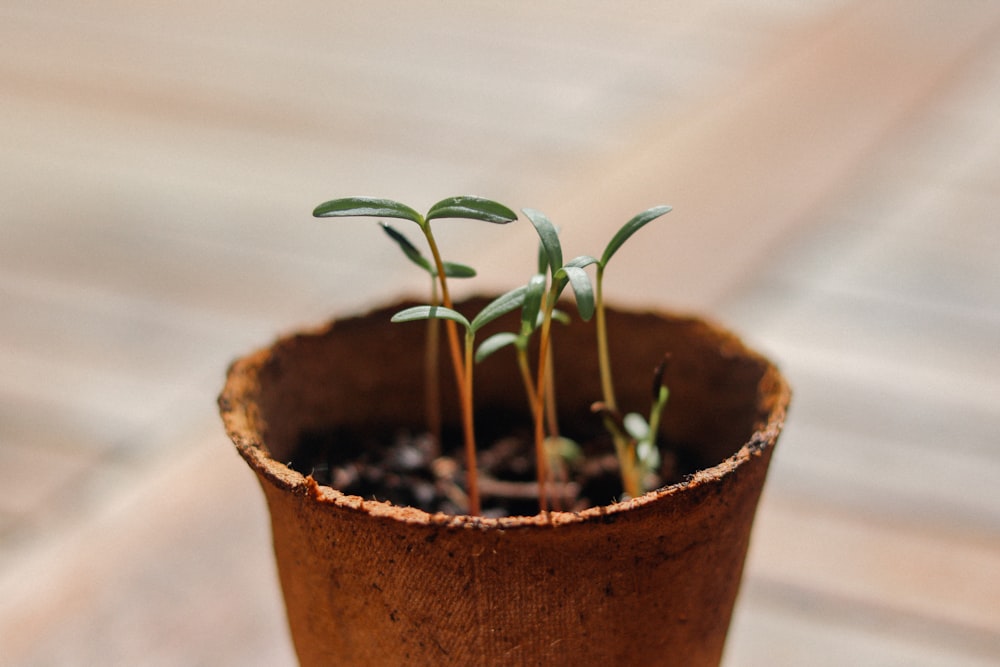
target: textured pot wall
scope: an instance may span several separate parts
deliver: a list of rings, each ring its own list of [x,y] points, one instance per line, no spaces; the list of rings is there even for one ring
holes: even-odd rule
[[[388,310],[366,319],[345,320],[314,334],[289,338],[234,365],[220,403],[229,434],[259,476],[270,506],[277,561],[296,650],[303,665],[461,665],[718,664],[740,580],[754,512],[788,399],[787,387],[776,370],[729,335],[696,320],[616,312],[608,323],[616,352],[615,371],[622,407],[647,409],[652,369],[666,350],[673,354],[668,380],[672,392],[665,427],[670,435],[696,444],[719,465],[696,474],[691,481],[626,503],[570,514],[490,520],[444,517],[351,497],[311,484],[273,459],[284,460],[300,432],[338,422],[395,421],[419,426],[423,415],[419,349],[423,326],[386,324]],[[556,348],[560,398],[565,418],[585,410],[598,395],[590,327],[560,330]],[[477,368],[477,399],[518,409],[524,404],[519,382],[502,358]],[[559,356],[580,362],[570,368]]]
[[[341,320],[336,323],[336,336],[329,336],[329,327],[287,338],[260,353],[259,404],[269,450],[278,461],[286,458],[303,430],[320,429],[336,424],[357,424],[388,421],[418,427],[424,423],[423,349],[425,328],[422,323],[391,324],[388,319],[401,305],[372,312],[368,317]],[[666,353],[672,354],[666,376],[671,393],[662,428],[666,437],[700,446],[709,460],[721,461],[739,449],[756,423],[764,417],[767,409],[750,400],[769,366],[766,360],[748,352],[736,338],[695,318],[663,318],[651,313],[612,313],[608,319],[609,342],[619,403],[623,411],[648,412],[653,370]],[[594,420],[588,408],[600,395],[593,324],[576,322],[573,326],[555,328],[554,351],[561,418]],[[477,406],[499,406],[522,412],[526,402],[510,349],[503,350],[476,367],[475,388]],[[456,406],[451,398],[453,381],[447,353],[442,346],[442,375],[447,415],[457,422]],[[460,308],[472,315],[487,302],[476,298]],[[503,326],[503,320],[479,335],[480,341]],[[517,324],[508,319],[508,331]]]

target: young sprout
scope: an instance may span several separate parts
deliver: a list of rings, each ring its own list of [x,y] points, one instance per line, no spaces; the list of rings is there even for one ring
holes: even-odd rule
[[[622,226],[609,242],[597,263],[596,278],[596,324],[599,367],[603,398],[603,406],[612,413],[617,413],[617,403],[614,389],[608,345],[603,287],[604,273],[611,258],[626,241],[636,232],[650,222],[672,210],[671,206],[661,205],[649,209],[635,216]],[[626,492],[634,498],[641,494],[641,486],[635,486],[636,480],[640,480],[642,476],[635,468],[635,463],[628,453],[628,439],[622,430],[609,427],[621,469],[621,473]],[[609,421],[605,418],[605,424],[609,425]]]
[[[412,208],[392,200],[369,197],[353,197],[331,200],[317,206],[312,214],[316,217],[353,217],[360,216],[402,219],[416,223],[422,231],[429,247],[435,271],[441,291],[441,302],[444,308],[451,309],[453,305],[447,282],[447,273],[429,222],[435,219],[452,218],[477,220],[498,224],[506,224],[516,219],[516,213],[499,203],[483,198],[468,196],[457,196],[445,199],[433,205],[426,215],[422,215]],[[445,319],[452,364],[460,396],[468,392],[465,383],[466,373],[455,320]],[[466,456],[470,472],[470,478],[475,478],[475,444],[471,412],[463,415],[463,432]],[[470,492],[470,512],[478,515],[479,499]]]
[[[631,412],[622,417],[617,410],[602,402],[592,404],[592,411],[601,415],[607,430],[611,433],[616,445],[616,453],[619,460],[624,492],[627,496],[635,498],[642,494],[646,487],[645,480],[660,468],[661,460],[656,441],[661,416],[669,395],[668,387],[662,382],[669,355],[661,361],[654,373],[654,378],[649,420],[638,413]]]
[[[524,303],[522,307],[519,332],[502,332],[492,335],[480,344],[475,355],[475,362],[479,363],[500,349],[511,345],[515,348],[518,367],[530,410],[534,411],[536,404],[536,393],[535,380],[528,357],[528,346],[531,338],[542,322],[541,306],[547,287],[547,279],[544,273],[534,274],[526,287]],[[571,440],[560,435],[555,402],[555,384],[552,369],[552,346],[550,342],[545,362],[550,367],[545,376],[545,419],[548,430],[544,448],[546,453],[547,468],[558,470],[561,481],[565,482],[565,463],[578,459],[581,454],[579,446]],[[551,319],[566,324],[570,323],[569,315],[555,308],[551,313]]]
[[[549,275],[548,289],[543,295],[541,303],[541,320],[539,334],[539,352],[533,398],[534,402],[532,411],[535,433],[536,464],[538,471],[540,513],[547,512],[547,497],[545,486],[549,476],[544,423],[544,414],[547,398],[551,400],[546,389],[549,385],[550,368],[551,325],[556,304],[566,286],[571,285],[574,292],[577,309],[582,319],[587,322],[594,314],[594,293],[589,276],[583,268],[598,261],[591,256],[579,256],[564,264],[561,245],[556,228],[544,214],[534,209],[521,209],[533,225],[541,241],[545,266],[540,266],[543,273],[547,270]]]
[[[462,392],[460,396],[461,411],[468,421],[470,427],[474,432],[473,415],[473,353],[476,333],[484,326],[499,317],[523,305],[526,287],[519,287],[499,297],[490,303],[471,321],[453,309],[441,306],[415,306],[396,313],[391,319],[392,322],[404,322],[427,319],[442,319],[460,324],[464,327],[465,333]],[[471,515],[480,514],[480,506],[475,448],[474,443],[472,449],[465,451],[468,459],[467,488]]]
[[[428,318],[427,323],[427,332],[425,344],[425,396],[428,430],[437,442],[441,442],[441,421],[439,363],[439,318]],[[406,236],[387,223],[380,220],[379,224],[383,230],[399,247],[406,257],[430,275],[430,305],[440,305],[440,298],[438,292],[438,282],[436,266],[427,260]],[[474,269],[466,265],[444,261],[443,266],[447,278],[472,278],[477,274]]]

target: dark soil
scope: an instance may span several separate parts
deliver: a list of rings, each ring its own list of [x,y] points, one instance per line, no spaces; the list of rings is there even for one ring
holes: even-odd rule
[[[443,448],[428,434],[382,426],[363,428],[343,428],[303,434],[290,467],[344,493],[418,508],[431,513],[462,514],[467,512],[464,457],[461,451],[461,433],[456,430],[442,434]],[[478,466],[483,516],[535,515],[539,509],[535,457],[531,426],[526,424],[511,428],[515,418],[509,415],[477,414]],[[622,486],[611,440],[597,423],[587,432],[562,434],[577,442],[585,455],[555,471],[548,487],[550,509],[577,511],[593,506],[609,504],[622,498]],[[662,465],[658,475],[647,481],[650,489],[678,482],[701,467],[684,449],[661,444]]]

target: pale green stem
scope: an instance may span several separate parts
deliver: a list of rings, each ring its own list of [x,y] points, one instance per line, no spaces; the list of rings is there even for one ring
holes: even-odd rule
[[[595,291],[597,339],[599,367],[602,390],[605,405],[612,411],[617,411],[617,406],[613,383],[606,325],[606,318],[603,294],[603,280],[604,266],[599,264],[596,274],[596,287]],[[632,497],[637,497],[640,487],[635,462],[634,444],[616,428],[608,428],[613,440],[623,485],[625,492]]]
[[[608,347],[608,342],[606,326],[606,318],[603,295],[603,275],[604,267],[599,264],[596,274],[596,292],[595,296],[596,306],[596,319],[598,354],[600,377],[604,403],[610,410],[616,410],[617,406],[612,378],[611,366]]]
[[[439,356],[439,337],[440,323],[438,318],[429,318],[427,322],[425,358],[425,396],[427,416],[428,430],[437,443],[441,444],[441,424]],[[437,284],[437,279],[432,277],[431,288],[431,303],[435,306],[439,304]]]
[[[546,513],[548,508],[546,484],[548,476],[548,467],[547,454],[545,446],[545,434],[544,415],[546,378],[548,367],[547,363],[552,312],[554,299],[547,297],[544,312],[539,341],[539,360],[535,387],[533,416],[535,431],[535,440],[537,475],[539,490],[539,510],[542,514]]]

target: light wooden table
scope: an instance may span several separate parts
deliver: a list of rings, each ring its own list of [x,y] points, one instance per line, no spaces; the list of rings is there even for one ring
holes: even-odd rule
[[[797,393],[762,506],[726,658],[726,665],[994,665],[1000,657],[1000,222],[1000,5],[969,2],[636,2],[623,12],[604,3],[368,2],[357,6],[182,2],[149,8],[112,0],[88,4],[12,0],[0,14],[0,665],[292,665],[270,553],[266,513],[254,481],[224,438],[212,405],[228,360],[291,328],[394,296],[414,277],[371,224],[313,222],[308,213],[317,202],[340,194],[377,193],[425,207],[442,196],[469,191],[544,210],[563,227],[568,253],[592,252],[629,215],[663,200],[676,210],[631,247],[608,289],[618,300],[702,311],[721,319],[780,361]],[[481,270],[484,289],[531,265],[531,231],[443,229],[443,245]],[[384,259],[389,269],[371,274],[364,267]]]

